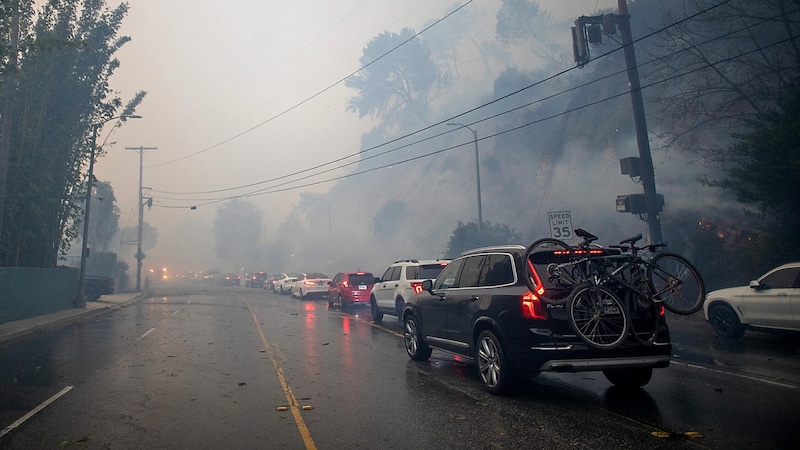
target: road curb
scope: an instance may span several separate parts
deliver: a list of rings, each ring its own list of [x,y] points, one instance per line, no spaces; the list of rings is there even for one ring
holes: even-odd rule
[[[119,295],[114,301],[105,302],[103,301],[87,303],[87,308],[75,308],[17,321],[7,322],[0,325],[0,347],[4,347],[35,334],[51,331],[65,326],[69,324],[90,319],[113,310],[118,309],[146,297],[147,293],[139,293],[124,297]]]

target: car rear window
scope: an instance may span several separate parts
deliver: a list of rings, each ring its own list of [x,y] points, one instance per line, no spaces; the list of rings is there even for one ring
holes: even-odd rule
[[[374,284],[374,278],[372,274],[353,274],[348,276],[348,284],[351,285],[361,285],[361,284],[365,285]]]
[[[496,286],[513,283],[515,278],[514,276],[511,255],[503,254],[492,254],[486,261],[480,285],[485,286]]]
[[[439,275],[446,265],[438,264],[427,264],[416,266],[408,266],[406,273],[406,279],[435,279]]]

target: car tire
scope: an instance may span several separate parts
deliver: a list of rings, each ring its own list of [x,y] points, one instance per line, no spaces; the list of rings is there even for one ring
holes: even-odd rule
[[[648,367],[646,368],[610,369],[603,371],[604,376],[614,385],[623,389],[637,389],[646,385],[651,380],[653,369]]]
[[[337,297],[340,310],[340,311],[344,311],[346,309],[346,305],[344,301],[342,299],[341,295],[338,295]]]
[[[381,323],[383,318],[383,312],[382,312],[378,309],[376,301],[374,297],[370,299],[370,308],[374,323]],[[400,319],[401,321],[402,323],[402,319]]]
[[[475,358],[478,366],[479,373],[484,389],[495,395],[501,395],[508,394],[513,392],[518,382],[518,376],[515,371],[511,368],[506,358],[502,345],[499,340],[492,331],[485,330],[478,335]]]
[[[279,286],[279,292],[282,296],[284,293],[284,291],[283,286]]]
[[[710,307],[709,312],[709,317],[708,321],[714,330],[716,334],[722,337],[732,339],[737,339],[741,337],[745,331],[740,320],[734,310],[728,304],[715,304]]]
[[[304,294],[302,290],[302,289],[299,290],[299,294],[298,298],[301,300],[304,300],[305,299]]]
[[[404,322],[404,342],[407,353],[412,360],[419,361],[426,361],[431,357],[432,350],[422,339],[418,324],[416,319],[413,315],[409,315]]]
[[[328,304],[329,308],[333,306],[334,304],[334,302],[329,292],[328,297]]]

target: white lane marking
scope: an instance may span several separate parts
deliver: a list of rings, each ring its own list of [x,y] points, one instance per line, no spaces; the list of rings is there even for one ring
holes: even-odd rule
[[[156,329],[154,328],[152,328],[150,329],[137,338],[136,339],[135,341],[138,341],[142,339],[148,335]]]
[[[181,310],[182,309],[179,309],[175,310],[172,314],[174,315],[180,312]]]
[[[682,366],[710,371],[716,373],[750,380],[778,386],[797,390],[798,386],[790,384],[782,383],[758,377],[734,373],[707,367],[695,364],[689,363],[677,362],[673,360],[670,364],[684,365]]]
[[[26,421],[72,389],[73,389],[73,386],[67,386],[59,392],[38,406],[16,421],[4,429],[0,433],[0,437],[4,436],[4,435],[23,424]]]

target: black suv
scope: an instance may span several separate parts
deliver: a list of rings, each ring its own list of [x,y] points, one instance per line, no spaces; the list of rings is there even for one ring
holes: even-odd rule
[[[410,359],[422,361],[430,357],[432,347],[475,359],[484,388],[495,395],[511,392],[521,375],[535,375],[543,371],[560,372],[602,371],[608,380],[617,386],[638,388],[648,383],[652,375],[652,369],[666,367],[670,364],[671,344],[662,308],[654,342],[646,346],[630,337],[620,346],[607,350],[591,347],[578,337],[570,326],[564,306],[542,303],[528,288],[523,277],[528,276],[524,258],[526,247],[511,245],[472,250],[459,255],[433,280],[423,281],[423,291],[409,299],[403,312],[405,346]]]

